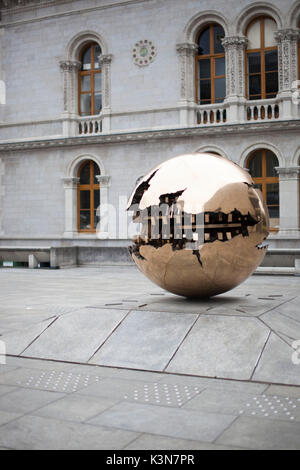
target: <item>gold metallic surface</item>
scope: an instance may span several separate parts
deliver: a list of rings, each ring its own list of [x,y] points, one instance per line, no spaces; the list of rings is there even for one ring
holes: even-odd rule
[[[141,225],[140,234],[134,238],[134,245],[129,248],[133,259],[141,271],[156,284],[173,293],[189,297],[208,297],[223,293],[233,288],[250,276],[265,256],[266,248],[260,246],[269,234],[269,215],[260,190],[256,189],[250,175],[235,163],[218,155],[205,153],[195,153],[178,156],[155,167],[138,183],[128,202],[128,210],[134,210],[134,221]],[[177,231],[180,224],[183,233]],[[170,226],[169,231],[164,227]]]

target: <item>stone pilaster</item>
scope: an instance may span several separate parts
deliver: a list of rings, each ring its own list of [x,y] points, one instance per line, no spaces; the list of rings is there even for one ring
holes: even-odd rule
[[[228,36],[223,39],[222,43],[225,50],[226,68],[226,98],[235,97],[245,97],[245,63],[244,56],[248,41],[246,37],[234,36]]]
[[[248,41],[246,37],[234,36],[227,36],[221,41],[225,50],[226,74],[226,96],[225,103],[229,104],[228,113],[228,121],[232,123],[237,122],[242,122],[244,119],[245,109],[244,111],[245,93],[245,51]]]
[[[99,55],[99,63],[101,68],[102,76],[102,113],[103,117],[102,126],[102,132],[110,132],[110,124],[111,102],[111,70],[112,54]]]
[[[77,186],[79,182],[79,178],[75,177],[66,177],[68,178],[63,178],[63,182],[65,191],[65,228],[64,237],[69,238],[73,238],[76,233],[78,232],[77,225]]]
[[[278,236],[286,238],[297,238],[300,236],[299,223],[299,182],[300,167],[275,167],[279,175],[279,186],[280,208],[280,226]]]
[[[195,58],[197,51],[197,45],[194,43],[184,42],[186,43],[180,43],[176,45],[176,50],[179,57],[180,67],[180,99],[179,103],[180,109],[180,124],[183,126],[187,126],[195,123],[195,113],[193,107],[189,109],[190,105],[195,105]]]
[[[97,238],[104,239],[109,238],[109,215],[110,217],[108,190],[110,185],[111,177],[109,176],[104,176],[100,175],[95,177],[99,183],[100,191],[100,206],[97,210],[97,212],[100,217],[100,221],[98,225],[96,230],[97,234]]]
[[[299,30],[291,29],[282,29],[275,32],[275,36],[278,46],[278,64],[279,86],[279,96],[282,101],[282,118],[288,119],[298,116],[298,107],[294,105],[292,98],[292,92],[298,77],[297,76],[297,43],[300,37]]]
[[[63,126],[63,135],[67,137],[72,136],[76,134],[76,124],[73,119],[78,115],[78,71],[81,65],[79,61],[65,60],[67,61],[60,61],[60,68],[63,74],[63,119],[64,117]]]

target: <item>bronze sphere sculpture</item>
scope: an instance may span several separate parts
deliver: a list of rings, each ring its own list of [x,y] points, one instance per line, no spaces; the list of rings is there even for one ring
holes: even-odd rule
[[[250,276],[263,259],[267,248],[261,244],[268,237],[269,225],[268,211],[260,190],[256,188],[250,175],[238,165],[220,155],[205,153],[193,153],[175,157],[158,165],[139,181],[128,202],[128,210],[132,210],[134,222],[139,223],[141,228],[139,235],[133,237],[134,245],[128,248],[134,261],[141,271],[152,281],[170,292],[187,297],[209,297],[223,293],[235,287]]]

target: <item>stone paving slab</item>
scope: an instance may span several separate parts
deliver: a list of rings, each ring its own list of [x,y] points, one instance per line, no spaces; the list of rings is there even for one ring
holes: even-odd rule
[[[265,449],[272,450],[278,450],[282,449],[287,450],[300,450],[300,423],[283,422],[283,421],[264,420],[246,417],[239,417],[230,428],[225,431],[221,437],[215,443],[222,445],[228,445],[239,446],[251,449],[261,450]]]
[[[39,357],[64,361],[81,362],[87,362],[127,314],[127,310],[99,309],[82,309],[61,317],[37,340],[24,351],[24,355],[31,357]]]
[[[21,355],[31,343],[32,343],[53,323],[54,319],[49,319],[47,320],[30,326],[26,328],[15,331],[2,335],[1,340],[5,342],[6,346],[6,353],[14,355]]]
[[[211,444],[206,442],[202,442],[191,440],[171,438],[165,436],[149,434],[146,433],[139,437],[125,448],[126,451],[133,450],[172,450],[176,451],[183,450],[244,450],[239,447],[235,447],[222,445]]]
[[[173,373],[183,373],[195,375],[226,378],[233,378],[243,380],[249,380],[253,372],[269,334],[269,330],[257,320],[253,318],[240,317],[208,316],[201,316],[166,370]]]
[[[0,427],[0,446],[16,449],[27,450],[98,450],[121,449],[133,441],[139,435],[136,433],[122,430],[112,429],[108,427],[97,427],[85,424],[35,416],[28,415],[20,418],[11,423]]]
[[[234,421],[235,417],[233,416],[222,414],[204,413],[193,410],[174,409],[149,405],[125,403],[120,403],[89,421],[90,424],[105,426],[112,426],[121,429],[163,435],[178,438],[198,440],[206,442],[212,442]]]
[[[272,333],[266,346],[253,377],[254,380],[272,383],[291,384],[300,385],[300,366],[292,363],[292,355],[296,351],[276,335]]]
[[[191,314],[177,314],[162,312],[144,312],[132,311],[116,331],[100,349],[90,362],[98,364],[129,368],[144,369],[162,371],[166,366],[180,344],[197,319],[197,315]]]

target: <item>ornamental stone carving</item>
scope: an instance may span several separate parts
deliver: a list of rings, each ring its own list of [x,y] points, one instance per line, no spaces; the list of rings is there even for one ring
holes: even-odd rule
[[[136,42],[132,50],[132,58],[135,65],[142,67],[146,66],[152,63],[154,60],[157,54],[157,49],[153,42],[150,40],[144,39],[146,40],[141,40]]]
[[[274,35],[278,45],[278,55],[279,89],[280,92],[289,91],[291,90],[293,81],[297,80],[297,43],[300,37],[300,31],[295,29],[283,29],[275,32]]]
[[[195,43],[190,43],[186,42],[184,43],[180,43],[176,45],[176,50],[179,56],[180,64],[180,99],[184,101],[194,101],[194,61],[198,47]]]
[[[244,52],[247,46],[248,41],[247,38],[238,36],[229,36],[222,39],[222,44],[225,50],[226,64],[226,97],[235,96],[244,96],[244,77],[245,73],[244,60]]]

